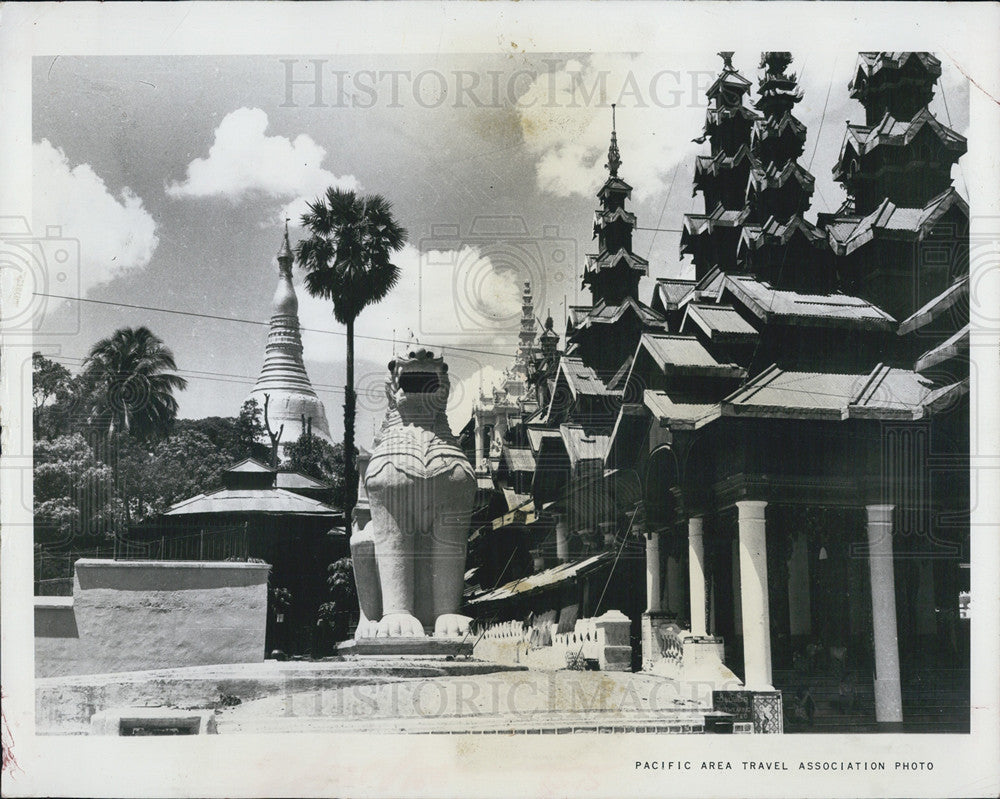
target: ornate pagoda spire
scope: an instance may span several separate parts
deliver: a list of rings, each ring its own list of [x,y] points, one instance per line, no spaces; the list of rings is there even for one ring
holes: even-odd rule
[[[636,222],[635,216],[624,208],[633,188],[618,176],[621,161],[616,132],[615,106],[612,104],[613,118],[611,140],[606,167],[610,175],[598,193],[601,206],[595,213],[594,236],[598,240],[599,252],[588,256],[583,278],[583,285],[590,288],[595,305],[601,302],[610,305],[618,305],[630,297],[637,301],[639,277],[648,274],[648,262],[632,252],[632,235]]]
[[[615,112],[616,104],[612,104],[612,126],[611,139],[608,154],[608,161],[605,166],[609,171],[611,177],[617,177],[619,169],[622,163],[617,142],[616,129],[616,116]]]
[[[519,340],[515,363],[515,370],[520,378],[526,378],[528,374],[528,367],[534,350],[535,338],[535,323],[532,291],[530,282],[526,281],[523,286],[522,297],[522,313],[518,335]]]
[[[849,86],[850,94],[865,106],[865,125],[849,125],[833,177],[845,187],[857,215],[873,212],[886,197],[898,206],[923,208],[931,199],[951,188],[951,168],[967,150],[966,139],[937,120],[928,108],[936,82],[941,73],[941,62],[929,52],[865,52],[860,54],[857,68]]]
[[[268,422],[275,432],[283,425],[281,445],[294,443],[310,424],[313,434],[330,442],[330,434],[324,407],[312,386],[304,365],[296,294],[292,282],[293,253],[289,242],[287,220],[283,241],[278,254],[278,283],[272,301],[272,312],[261,372],[253,389],[247,399],[255,399],[263,410],[266,394],[268,403]]]
[[[753,162],[747,189],[747,222],[742,230],[736,258],[746,271],[775,285],[820,293],[833,290],[837,276],[832,268],[832,255],[825,233],[802,216],[809,207],[815,178],[796,161],[804,151],[807,129],[791,112],[802,97],[795,74],[786,72],[792,61],[792,54],[780,50],[761,53],[757,108],[763,116],[755,122],[751,139]]]
[[[723,61],[723,69],[707,91],[708,107],[702,135],[694,141],[710,145],[710,155],[697,156],[693,184],[693,193],[701,193],[704,201],[704,214],[686,214],[680,247],[681,255],[691,255],[695,266],[696,279],[700,279],[717,266],[725,272],[736,271],[736,251],[740,230],[745,217],[746,188],[753,161],[749,146],[752,126],[759,115],[746,104],[746,97],[752,83],[737,71],[732,62],[734,52],[725,51],[718,53]]]

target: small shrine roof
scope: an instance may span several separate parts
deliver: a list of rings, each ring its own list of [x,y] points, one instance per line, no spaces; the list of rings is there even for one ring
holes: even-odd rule
[[[520,448],[505,446],[503,449],[503,456],[508,466],[512,471],[531,472],[535,471],[535,460],[530,448]]]
[[[795,161],[790,161],[780,170],[773,163],[765,169],[753,169],[750,174],[749,187],[756,191],[760,191],[768,188],[783,187],[788,181],[793,179],[801,185],[803,189],[810,193],[814,190],[815,178]]]
[[[839,293],[821,294],[806,294],[789,290],[776,289],[767,283],[748,276],[730,275],[725,277],[727,289],[756,316],[765,322],[780,321],[786,324],[819,325],[834,327],[858,327],[863,329],[890,330],[896,325],[893,317],[870,302],[861,298]]]
[[[905,207],[897,206],[886,197],[874,211],[859,220],[850,234],[841,241],[837,241],[839,254],[849,254],[879,235],[885,235],[891,238],[922,238],[938,221],[946,212],[956,205],[968,216],[968,205],[953,187],[930,200],[923,208]]]
[[[966,324],[944,341],[922,354],[917,360],[914,367],[917,372],[923,372],[951,359],[959,357],[967,357],[969,350],[970,325]]]
[[[939,122],[926,106],[915,114],[911,120],[897,120],[887,111],[880,122],[876,126],[853,125],[849,123],[843,147],[853,145],[855,151],[860,155],[865,155],[881,145],[898,146],[907,146],[926,125],[930,128],[946,148],[965,154],[967,147],[966,138]]]
[[[810,242],[814,244],[827,244],[828,238],[826,233],[800,215],[796,215],[783,223],[777,221],[774,217],[769,218],[763,225],[747,225],[742,228],[739,249],[748,246],[756,249],[765,244],[776,240],[781,244],[787,244],[795,233],[800,233]]]
[[[690,318],[692,324],[696,325],[711,339],[735,337],[753,337],[758,335],[758,331],[748,322],[731,306],[691,302],[687,306],[680,328],[682,332],[688,327],[687,323]]]
[[[646,389],[643,394],[643,403],[657,419],[663,422],[671,422],[670,426],[675,429],[697,429],[719,417],[719,403],[704,404],[700,403],[674,403],[667,392]]]
[[[641,336],[636,353],[643,350],[647,351],[664,374],[679,374],[718,377],[728,377],[737,378],[745,376],[745,370],[734,364],[720,364],[694,336],[665,334],[652,334],[646,333]]]
[[[807,134],[806,126],[790,112],[777,117],[764,118],[756,123],[751,134],[751,140],[755,142],[784,134],[786,130],[790,130],[797,139],[805,141]]]
[[[608,390],[604,382],[593,369],[585,365],[579,358],[564,356],[560,362],[560,368],[565,376],[568,385],[574,396],[580,395],[593,396],[603,396],[616,395],[622,393]]]
[[[592,254],[587,255],[588,267],[597,271],[616,266],[620,261],[624,260],[630,268],[644,274],[648,273],[648,261],[640,256],[622,248],[614,253],[603,251],[596,255]]]
[[[241,474],[254,473],[272,473],[277,471],[252,458],[247,458],[236,463],[224,470],[225,473],[237,473]]]
[[[721,404],[722,415],[780,418],[804,418],[838,420],[850,418],[893,418],[916,419],[924,414],[926,402],[934,400],[937,388],[931,381],[914,371],[894,368],[879,364],[869,373],[840,373],[785,371],[774,365],[728,397]]]
[[[654,303],[658,301],[659,305],[666,311],[677,310],[682,300],[693,291],[697,281],[675,278],[658,278],[654,290]]]
[[[867,51],[860,53],[854,77],[849,85],[849,90],[854,94],[858,77],[867,75],[873,76],[886,69],[898,70],[912,59],[916,59],[927,71],[929,75],[936,78],[941,76],[941,61],[930,53],[914,51]]]
[[[946,290],[928,302],[900,324],[897,333],[902,336],[926,326],[955,306],[959,302],[968,302],[969,279],[967,275],[956,281]]]
[[[562,424],[559,430],[572,466],[575,466],[582,461],[595,461],[604,462],[610,441],[610,436],[606,434],[601,434],[586,430],[582,425],[570,424]]]
[[[612,305],[606,304],[603,300],[589,309],[587,314],[581,318],[575,327],[582,329],[594,324],[612,324],[616,322],[627,312],[631,310],[639,319],[643,325],[657,327],[665,327],[666,323],[661,315],[649,307],[631,297],[626,297],[621,303]]]
[[[221,489],[186,499],[171,506],[163,515],[170,516],[178,516],[202,514],[258,514],[328,516],[333,517],[343,515],[340,511],[324,503],[281,488],[265,489]]]
[[[717,176],[720,172],[732,169],[735,165],[744,160],[748,160],[753,164],[753,159],[749,147],[744,144],[732,155],[727,155],[725,151],[721,151],[714,156],[696,156],[694,179],[696,183],[705,176]]]
[[[531,449],[535,454],[539,451],[543,438],[556,438],[560,437],[558,430],[534,428],[529,427],[526,431]]]

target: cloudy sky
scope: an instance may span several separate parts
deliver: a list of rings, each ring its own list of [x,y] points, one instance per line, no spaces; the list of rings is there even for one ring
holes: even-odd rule
[[[93,302],[50,301],[37,347],[74,368],[94,342],[120,326],[146,324],[171,346],[190,387],[180,395],[181,416],[236,415],[261,365],[283,219],[292,216],[292,243],[304,234],[295,226],[306,203],[331,185],[388,196],[410,240],[397,259],[404,278],[387,300],[363,313],[358,323],[359,440],[365,445],[383,411],[381,386],[392,351],[414,340],[445,352],[453,376],[452,427],[461,428],[481,384],[488,388],[510,362],[516,335],[521,281],[532,280],[538,317],[551,313],[561,335],[565,305],[590,301],[578,286],[585,254],[590,252],[595,193],[604,176],[612,101],[616,103],[623,176],[635,187],[631,208],[639,217],[634,250],[650,260],[651,276],[640,289],[647,300],[653,277],[689,275],[691,264],[677,259],[682,214],[703,209],[690,184],[704,113],[704,92],[721,65],[714,54],[526,54],[513,47],[509,55],[456,56],[35,58],[33,81],[33,227],[79,241],[79,264],[50,274],[49,292],[85,297]],[[809,51],[794,62],[805,96],[795,112],[810,130],[802,162],[817,177],[812,213],[836,209],[845,195],[829,176],[848,121],[863,121],[862,108],[846,94],[856,54]],[[307,367],[325,405],[335,438],[342,432],[344,338],[327,305],[299,291]],[[968,87],[960,73],[947,62],[932,109],[942,121],[968,134]],[[738,52],[734,63],[748,78],[756,79],[757,55]],[[188,312],[194,316],[126,308],[123,304]],[[954,185],[965,195],[964,177],[957,166]]]

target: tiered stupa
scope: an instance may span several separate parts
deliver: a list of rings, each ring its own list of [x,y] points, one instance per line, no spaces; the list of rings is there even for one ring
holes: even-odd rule
[[[704,214],[685,214],[680,248],[681,254],[691,256],[695,266],[695,279],[700,280],[717,267],[728,274],[736,270],[736,253],[741,227],[746,217],[745,206],[746,190],[753,159],[750,150],[751,130],[759,115],[746,104],[746,96],[752,84],[732,66],[733,51],[719,53],[724,62],[723,70],[706,93],[709,103],[702,136],[694,141],[700,143],[709,142],[711,155],[697,157],[692,192],[701,192],[704,200]]]
[[[331,438],[324,406],[312,386],[303,361],[303,351],[298,314],[298,302],[292,282],[293,259],[286,226],[283,244],[278,256],[279,279],[272,303],[272,313],[262,369],[256,383],[247,399],[255,399],[263,411],[266,395],[269,395],[267,421],[275,434],[283,426],[280,442],[282,448],[296,441],[307,428],[315,435],[329,442]]]

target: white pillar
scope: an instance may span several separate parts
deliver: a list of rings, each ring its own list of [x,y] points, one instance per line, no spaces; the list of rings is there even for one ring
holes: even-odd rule
[[[666,579],[666,585],[667,605],[670,611],[676,616],[682,616],[684,609],[681,561],[676,557],[670,556],[667,558]]]
[[[696,516],[688,519],[689,569],[689,579],[691,631],[694,636],[707,636],[706,601],[706,591],[704,561],[703,518]]]
[[[902,712],[892,542],[892,505],[868,505],[867,509],[867,530],[869,549],[869,563],[872,598],[872,609],[876,672],[874,683],[876,722],[902,722]]]
[[[767,503],[762,501],[741,501],[736,503],[738,510],[740,565],[740,589],[743,628],[745,684],[747,688],[767,690],[772,689],[770,626],[767,569],[765,510]]]
[[[556,516],[555,528],[557,560],[561,563],[566,563],[570,561],[569,546],[568,522],[565,514],[560,514]]]
[[[662,610],[661,593],[662,583],[660,569],[660,548],[659,533],[651,532],[646,534],[646,577],[647,613],[658,613]]]
[[[485,455],[484,432],[481,416],[477,414],[475,418],[474,439],[475,437],[475,469],[479,471],[485,468]]]

